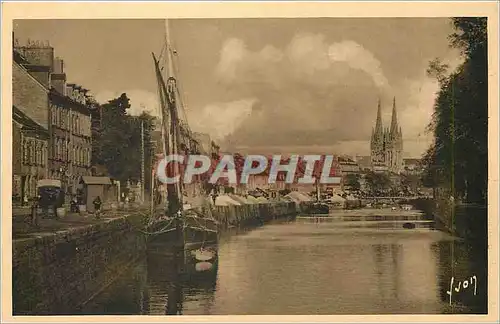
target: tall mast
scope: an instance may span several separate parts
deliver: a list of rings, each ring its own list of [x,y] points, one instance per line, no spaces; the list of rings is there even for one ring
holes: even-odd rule
[[[167,103],[170,115],[170,132],[169,136],[172,144],[171,153],[176,154],[180,153],[180,141],[179,122],[177,106],[177,88],[173,64],[173,51],[171,46],[169,20],[165,18],[166,46],[166,57],[168,68],[166,72],[168,77],[166,87],[163,82],[164,90],[166,91]],[[171,212],[176,214],[174,221],[175,226],[176,244],[179,248],[174,255],[174,263],[178,269],[174,272],[177,274],[182,268],[183,262],[179,262],[184,255],[185,238],[183,229],[184,225],[184,221],[179,217],[177,217],[183,209],[183,200],[182,185],[181,180],[174,184],[175,190],[175,201],[171,201],[175,205],[171,208]],[[176,175],[180,175],[178,162],[172,165]],[[179,292],[179,286],[174,283],[175,292]],[[178,302],[181,302],[182,298],[179,298]]]
[[[170,114],[168,104],[169,99],[168,96],[167,87],[164,80],[159,67],[159,63],[154,54],[152,53],[158,84],[159,94],[162,113],[162,127],[164,130],[165,137],[170,133],[169,130],[168,120],[176,118]],[[176,184],[167,184],[167,198],[169,206],[169,214],[177,213],[181,205],[179,199],[177,188]],[[173,152],[173,146],[169,142],[170,138],[166,138],[163,145],[167,155]],[[172,173],[172,162],[168,166],[170,175]]]
[[[145,164],[144,139],[144,120],[141,120],[141,199],[143,204],[145,201]]]
[[[167,81],[169,77],[175,77],[174,72],[172,56],[172,52],[173,50],[171,44],[172,44],[170,36],[170,31],[169,20],[165,18],[165,26],[166,44],[167,64],[168,64],[166,72],[167,79]]]
[[[166,45],[166,57],[168,68],[166,72],[168,77],[167,80],[167,102],[171,118],[170,135],[172,146],[172,153],[177,154],[182,153],[180,150],[181,139],[180,128],[181,127],[180,123],[178,105],[180,102],[178,92],[177,80],[175,77],[175,73],[173,61],[174,51],[170,35],[169,19],[165,19]],[[182,207],[182,194],[183,186],[181,180],[175,185],[179,194],[179,200]],[[178,166],[177,162],[174,166],[175,170],[175,174],[180,174],[179,164]]]

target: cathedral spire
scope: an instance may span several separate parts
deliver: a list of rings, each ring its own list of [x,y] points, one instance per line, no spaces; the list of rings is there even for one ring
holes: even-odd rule
[[[382,135],[383,131],[382,127],[381,108],[381,104],[380,99],[379,97],[378,103],[377,116],[375,128],[375,136],[379,136]]]
[[[391,121],[390,132],[392,135],[396,135],[396,132],[397,134],[399,128],[398,125],[397,116],[396,105],[395,96],[393,99],[393,100],[392,120]]]

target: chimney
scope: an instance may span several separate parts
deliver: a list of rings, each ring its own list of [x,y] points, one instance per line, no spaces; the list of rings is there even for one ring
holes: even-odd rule
[[[49,45],[45,45],[40,42],[32,42],[28,40],[28,44],[25,46],[21,46],[20,50],[24,57],[25,56],[28,62],[32,65],[49,67],[52,69],[54,61],[54,49]]]
[[[53,67],[54,59],[54,49],[48,45],[45,45],[37,41],[33,42],[28,39],[27,45],[23,46],[16,46],[17,51],[26,59],[27,63],[22,64],[30,73],[30,74],[47,87],[51,87],[51,82],[50,78]]]
[[[57,57],[54,59],[53,68],[53,72],[51,75],[51,87],[55,90],[61,94],[65,96],[66,94],[66,75],[64,72],[64,62],[61,58]]]

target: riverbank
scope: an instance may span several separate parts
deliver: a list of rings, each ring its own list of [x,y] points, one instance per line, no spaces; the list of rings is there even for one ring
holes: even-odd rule
[[[450,199],[440,198],[434,199],[415,199],[406,203],[413,205],[415,209],[421,210],[425,214],[427,219],[431,219],[435,220],[437,228],[450,234],[464,239],[474,245],[487,246],[488,226],[488,215],[487,206],[483,205],[456,203]]]
[[[61,220],[42,220],[39,227],[27,227],[23,230],[18,229],[13,237],[13,260],[12,264],[13,288],[13,315],[53,314],[55,309],[60,314],[68,314],[75,306],[83,303],[115,279],[123,269],[140,257],[144,256],[147,246],[145,237],[139,230],[145,213],[138,210],[120,214],[116,213],[103,214],[103,219],[69,217]],[[302,207],[292,202],[269,202],[258,204],[231,206],[215,206],[215,216],[219,223],[221,232],[233,227],[243,228],[265,223],[272,220],[296,215]]]

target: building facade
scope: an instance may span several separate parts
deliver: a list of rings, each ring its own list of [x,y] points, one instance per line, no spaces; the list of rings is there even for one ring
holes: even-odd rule
[[[12,165],[13,169],[12,178],[12,200],[14,204],[23,204],[37,196],[36,189],[37,181],[47,177],[48,171],[48,151],[49,147],[48,116],[48,90],[41,77],[42,73],[37,72],[37,66],[29,63],[19,52],[13,50],[12,75],[13,98],[12,113],[13,144]]]
[[[86,100],[85,96],[86,90],[73,84],[69,84],[66,88],[66,95],[58,92],[52,89],[49,95],[50,101],[51,131],[52,139],[51,143],[52,147],[52,153],[50,157],[50,162],[49,178],[60,179],[67,192],[72,194],[76,194],[82,176],[87,176],[91,175],[92,140],[90,110],[86,104]]]
[[[36,188],[38,180],[47,178],[48,170],[48,144],[49,134],[48,130],[37,123],[16,107],[12,106],[12,113],[13,143],[13,162],[12,197],[13,203],[20,204],[24,204],[37,196]]]
[[[403,145],[402,132],[401,128],[398,124],[395,97],[393,103],[392,116],[390,128],[383,128],[381,114],[381,105],[379,100],[377,112],[377,116],[375,128],[372,130],[371,143],[371,159],[372,165],[382,166],[386,167],[389,172],[396,173],[400,173],[403,169],[403,157],[402,159]]]
[[[41,137],[37,135],[35,156],[42,154],[42,147],[46,152],[42,160],[47,161],[44,165],[45,170],[44,177],[59,180],[68,194],[74,194],[82,176],[90,175],[92,147],[91,120],[91,111],[94,105],[92,99],[88,94],[88,90],[74,84],[67,83],[63,60],[54,56],[54,50],[48,43],[30,42],[24,46],[20,46],[16,41],[14,45],[13,82],[13,104],[18,112],[42,127],[37,131],[46,130],[46,147],[38,142]],[[31,143],[33,130],[29,131],[30,137],[22,130],[27,128],[16,121],[15,133],[19,129],[23,139]],[[14,155],[20,155],[24,158],[26,153],[22,152],[15,148]],[[26,146],[20,146],[22,151]],[[14,141],[14,148],[18,145]]]

